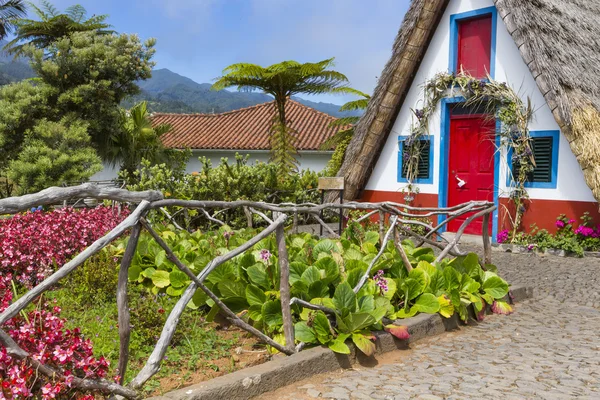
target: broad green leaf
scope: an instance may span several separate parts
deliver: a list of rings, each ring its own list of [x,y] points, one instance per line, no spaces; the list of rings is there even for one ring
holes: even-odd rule
[[[206,304],[206,299],[207,301],[208,297],[205,293],[205,292],[200,289],[198,289],[194,294],[190,302],[188,302],[187,307],[191,309],[197,309],[203,305]]]
[[[364,242],[370,243],[374,245],[376,245],[379,243],[380,237],[379,233],[377,232],[372,231],[368,231],[365,233],[365,237]]]
[[[292,239],[291,246],[299,249],[303,248],[306,242],[305,240],[299,237],[294,237],[296,238]]]
[[[147,278],[152,278],[153,274],[157,271],[155,270],[157,269],[151,267],[144,269],[141,273],[141,275]]]
[[[352,340],[359,350],[369,357],[375,353],[376,348],[375,344],[370,339],[366,337],[362,334],[352,333]]]
[[[262,321],[262,304],[260,305],[251,305],[248,310],[248,317],[254,321],[259,322],[257,321]]]
[[[345,333],[350,333],[355,331],[364,329],[372,325],[377,322],[373,316],[369,313],[350,313],[349,315],[342,319],[347,329]]]
[[[390,324],[391,325],[386,325],[384,328],[385,331],[390,333],[397,338],[402,340],[406,340],[410,338],[410,335],[406,326],[401,326]]]
[[[396,314],[396,316],[399,320],[400,319],[410,318],[416,315],[418,311],[413,307],[407,312],[406,313],[404,309],[400,309]]]
[[[416,268],[421,269],[426,272],[429,277],[431,277],[437,270],[431,263],[424,261],[419,261]]]
[[[184,292],[185,288],[179,288],[177,289],[172,286],[168,286],[166,290],[166,294],[173,297],[179,297]]]
[[[327,283],[330,283],[336,280],[339,276],[339,267],[335,260],[329,256],[325,256],[327,257],[322,258],[315,262],[314,266],[318,269],[325,272],[321,275],[323,280]]]
[[[450,291],[454,289],[458,289],[460,286],[460,274],[453,267],[449,266],[443,270],[443,275],[446,282],[446,287],[448,291]]]
[[[329,254],[337,248],[334,242],[330,239],[322,239],[314,246],[313,251],[314,256],[317,257],[319,253],[325,253]]]
[[[350,248],[345,251],[343,255],[344,259],[348,261],[351,260],[362,261],[364,254],[360,251],[356,249],[352,248]],[[353,269],[348,266],[347,267],[348,270]]]
[[[328,347],[333,351],[340,354],[350,354],[350,348],[345,344],[345,340],[351,335],[348,334],[339,334],[337,338],[333,341],[329,343]]]
[[[365,254],[377,254],[378,252],[378,250],[374,244],[367,242],[366,242],[362,244],[361,248]]]
[[[189,277],[186,274],[181,271],[177,270],[173,270],[169,275],[169,277],[171,284],[174,288],[180,288],[184,286],[187,286],[190,281]]]
[[[404,295],[404,301],[407,302],[414,299],[423,293],[423,291],[425,288],[424,282],[420,282],[416,280],[411,278],[407,278],[402,282],[401,287],[401,291]]]
[[[363,296],[358,299],[358,308],[359,312],[370,312],[374,310],[375,308],[375,300],[373,296],[367,295],[368,296]]]
[[[323,281],[316,281],[309,286],[308,290],[308,294],[309,298],[319,298],[329,296],[329,286]]]
[[[324,313],[318,310],[314,315],[313,322],[312,320],[314,330],[320,343],[325,344],[329,342],[332,335],[331,330],[331,326],[328,319]]]
[[[484,291],[495,299],[501,299],[508,294],[509,289],[507,283],[501,278],[495,275],[487,277],[489,272],[486,272],[486,278],[483,284],[482,288]]]
[[[166,259],[166,252],[163,250],[162,250],[158,252],[155,257],[155,263],[156,267],[160,267],[161,266],[165,263]]]
[[[244,310],[248,309],[248,304],[246,299],[245,296],[241,297],[231,297],[223,298],[222,301],[225,305],[229,307],[232,312],[238,313]]]
[[[487,271],[490,271],[497,274],[498,272],[497,266],[496,266],[492,264],[486,264],[485,266]]]
[[[321,276],[319,271],[316,267],[312,266],[309,266],[303,273],[301,277],[302,281],[306,283],[309,286],[313,283],[321,280]]]
[[[160,235],[161,235],[163,239],[168,240],[174,240],[178,237],[177,236],[174,232],[170,231],[162,231]]]
[[[247,301],[250,306],[256,305],[261,306],[265,303],[267,299],[265,294],[263,290],[254,285],[250,284],[245,287],[245,293]]]
[[[243,282],[231,281],[221,281],[217,286],[221,294],[221,297],[224,298],[239,297],[246,298],[246,286]]]
[[[454,313],[454,307],[451,302],[449,298],[445,295],[442,295],[438,297],[439,309],[439,314],[446,318],[450,318]]]
[[[283,324],[282,314],[281,309],[281,303],[278,301],[268,301],[263,304],[262,309],[262,314],[264,323],[272,329],[277,327]]]
[[[397,291],[397,286],[396,281],[390,278],[385,278],[388,290],[383,294],[386,299],[392,300],[395,295]]]
[[[304,272],[308,267],[307,265],[301,262],[300,262],[295,261],[290,263],[290,284],[294,284],[295,282],[300,280],[302,275]]]
[[[169,272],[160,270],[162,271],[157,271],[153,273],[151,278],[154,285],[159,288],[164,288],[170,285]]]
[[[249,252],[246,252],[241,258],[239,262],[239,265],[244,268],[248,268],[256,263],[256,260],[253,254]]]
[[[446,282],[444,278],[443,273],[440,271],[436,271],[435,273],[431,275],[430,285],[430,289],[433,294],[437,295],[441,295],[446,289]]]
[[[412,279],[418,282],[420,286],[419,292],[423,292],[428,285],[429,287],[430,281],[430,279],[428,275],[423,269],[419,269],[415,268],[408,274],[408,278]]]
[[[394,307],[391,303],[387,298],[377,296],[375,300],[375,309],[379,309],[386,310],[386,312],[385,316],[386,316],[390,317],[394,312],[395,311]]]
[[[295,337],[297,341],[308,343],[316,343],[317,339],[315,332],[309,327],[305,321],[300,321],[294,325],[295,331]]]
[[[474,294],[474,293],[478,293],[480,286],[479,282],[476,281],[468,275],[466,274],[462,276],[460,290],[464,292]]]
[[[412,309],[416,309],[419,312],[431,314],[437,313],[439,311],[440,307],[438,300],[434,295],[429,293],[425,293],[418,297]]]
[[[136,281],[139,279],[142,272],[142,268],[141,267],[136,265],[137,266],[131,266],[128,271],[128,279],[131,281]]]
[[[335,309],[335,306],[331,298],[323,297],[325,298],[312,298],[310,301],[311,304],[320,305],[324,306],[331,309]]]
[[[347,282],[343,282],[337,286],[333,298],[333,302],[338,310],[348,310],[352,312],[356,311],[357,306],[356,305],[357,299],[355,294],[350,286]]]
[[[351,269],[347,274],[346,281],[351,287],[355,287],[358,283],[364,272],[360,269]]]
[[[291,294],[296,297],[302,297],[302,298],[306,297],[306,296],[308,292],[308,286],[304,281],[300,280],[299,280],[295,282],[294,282],[291,287]]]
[[[270,288],[271,286],[264,264],[260,263],[257,263],[247,268],[247,273],[249,278],[251,282],[260,287],[266,290]]]

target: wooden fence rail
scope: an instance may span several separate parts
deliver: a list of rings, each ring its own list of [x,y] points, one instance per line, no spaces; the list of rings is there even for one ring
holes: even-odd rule
[[[18,345],[1,327],[39,297],[95,254],[128,231],[130,238],[120,265],[117,288],[117,297],[119,332],[119,381],[115,383],[106,380],[74,379],[72,385],[79,388],[100,391],[108,395],[121,396],[128,399],[140,399],[139,390],[158,370],[177,327],[180,317],[197,289],[204,291],[215,303],[233,324],[251,333],[267,344],[289,356],[304,347],[295,345],[291,305],[296,304],[330,313],[334,311],[322,306],[313,305],[296,298],[290,298],[288,253],[286,247],[284,226],[290,214],[293,218],[292,233],[297,231],[297,214],[303,214],[321,224],[331,236],[338,236],[320,217],[320,212],[330,209],[357,210],[367,213],[355,221],[361,222],[375,215],[379,216],[381,249],[353,290],[357,293],[368,279],[371,271],[389,241],[393,241],[408,271],[412,267],[400,243],[402,236],[415,238],[417,246],[428,244],[441,250],[436,262],[449,255],[457,256],[466,255],[457,246],[468,225],[477,218],[483,217],[483,233],[484,263],[491,263],[491,244],[488,232],[489,218],[496,208],[493,203],[476,201],[445,208],[421,208],[392,202],[368,203],[361,202],[314,204],[278,204],[240,200],[231,202],[166,199],[157,191],[133,192],[122,189],[84,185],[63,188],[53,187],[34,194],[0,200],[0,214],[15,214],[36,206],[58,204],[68,200],[87,198],[125,202],[136,205],[134,211],[118,225],[13,303],[0,314],[0,342],[12,357],[26,360],[41,373],[53,378],[64,378],[61,372],[40,363]],[[144,229],[166,253],[168,259],[190,278],[191,282],[171,311],[153,351],[141,371],[127,385],[124,381],[128,363],[131,325],[127,292],[128,271],[137,247],[138,239]],[[203,282],[218,266],[249,250],[260,241],[275,233],[279,256],[280,278],[280,298],[282,309],[285,345],[281,345],[240,318],[223,303]],[[183,229],[173,220],[176,213],[168,214],[166,207],[200,210],[206,220],[219,225],[224,223],[217,218],[222,210],[243,208],[247,214],[256,215],[269,225],[242,245],[211,260],[197,276],[179,259],[145,218],[149,211],[157,210],[171,220],[178,229]],[[447,240],[440,232],[448,222],[470,213],[452,240]],[[410,225],[425,228],[428,232],[423,236],[410,229]],[[447,217],[436,225],[426,222],[440,215]],[[389,229],[384,228],[389,220]]]

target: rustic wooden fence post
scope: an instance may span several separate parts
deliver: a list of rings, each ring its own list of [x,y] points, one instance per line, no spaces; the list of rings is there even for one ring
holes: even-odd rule
[[[129,356],[129,348],[131,328],[127,289],[129,267],[135,254],[141,230],[141,224],[136,224],[133,228],[124,254],[121,263],[118,277],[117,296],[117,302],[119,329],[120,347],[118,367],[119,375],[118,383],[122,385],[125,377]]]
[[[482,230],[483,228],[482,236],[484,252],[484,264],[491,264],[492,260],[491,247],[491,243],[489,233],[489,218],[492,213],[489,213],[483,216],[483,225]]]
[[[282,311],[284,334],[287,348],[294,351],[295,345],[294,327],[292,319],[290,301],[290,291],[289,280],[290,272],[288,256],[283,225],[279,225],[276,230],[276,238],[278,246],[278,250],[280,273],[280,298]]]

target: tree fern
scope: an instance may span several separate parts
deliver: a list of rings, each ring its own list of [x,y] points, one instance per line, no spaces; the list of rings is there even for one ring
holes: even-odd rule
[[[273,96],[275,100],[276,119],[271,130],[271,160],[280,166],[281,171],[291,172],[298,169],[297,153],[294,143],[295,132],[290,129],[285,110],[285,106],[289,97],[300,93],[309,94],[337,93],[352,92],[352,89],[348,88],[348,80],[346,75],[328,68],[334,67],[334,59],[330,58],[316,63],[301,63],[291,60],[285,61],[265,67],[249,63],[237,63],[229,66],[223,70],[223,75],[216,80],[212,87],[213,90],[220,90],[235,86],[239,91],[247,91],[260,90]]]
[[[86,20],[87,12],[81,5],[72,6],[66,9],[65,13],[61,13],[50,2],[43,0],[39,6],[32,3],[28,3],[40,20],[35,20],[22,18],[15,21],[16,31],[16,38],[7,44],[4,49],[15,56],[21,56],[26,45],[32,45],[41,49],[46,49],[53,43],[76,32],[94,31],[98,34],[110,34],[115,33],[109,29],[111,26],[105,22],[108,16],[104,15],[93,16]]]
[[[23,0],[0,0],[0,39],[4,39],[6,36],[14,31],[16,27],[16,21],[25,16],[26,12],[26,7]]]

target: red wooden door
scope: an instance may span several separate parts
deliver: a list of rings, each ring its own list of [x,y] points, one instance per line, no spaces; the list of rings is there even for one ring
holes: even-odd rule
[[[459,22],[458,29],[458,44],[457,71],[463,70],[476,78],[485,78],[490,71],[491,46],[492,28],[492,20],[491,16],[486,16],[481,18],[471,19]]]
[[[484,117],[465,117],[451,118],[449,150],[448,207],[472,201],[488,201],[493,202],[494,186],[494,157],[495,151],[494,138],[495,122]],[[464,232],[470,234],[481,234],[483,219],[481,218],[472,222]],[[449,232],[456,232],[469,215],[465,215],[448,222],[448,228]]]

